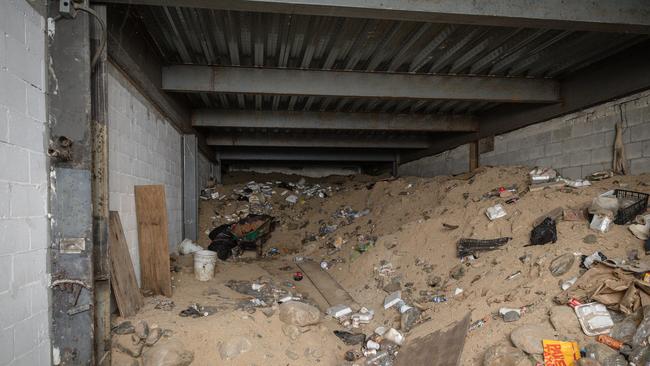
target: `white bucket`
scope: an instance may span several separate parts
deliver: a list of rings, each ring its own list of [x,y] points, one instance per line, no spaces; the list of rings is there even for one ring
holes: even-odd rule
[[[217,255],[217,253],[209,250],[201,250],[194,253],[194,271],[196,279],[200,281],[208,281],[214,277],[215,266]]]

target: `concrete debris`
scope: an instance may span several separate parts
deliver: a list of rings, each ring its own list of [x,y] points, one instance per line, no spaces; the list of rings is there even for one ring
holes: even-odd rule
[[[524,352],[530,354],[542,354],[543,352],[542,339],[554,339],[553,333],[547,329],[541,326],[532,324],[526,324],[528,325],[523,325],[515,329],[511,332],[510,339],[515,346]]]
[[[167,341],[165,342],[159,342],[153,347],[144,352],[143,359],[143,366],[188,366],[194,361],[194,352],[185,349],[179,341]]]
[[[222,360],[231,360],[235,358],[241,354],[248,352],[252,349],[252,345],[251,341],[247,338],[243,336],[232,336],[225,341],[221,343],[218,348],[220,356]]]
[[[321,313],[316,307],[302,302],[292,300],[279,305],[279,316],[281,321],[287,324],[293,324],[302,327],[317,324],[321,321]]]

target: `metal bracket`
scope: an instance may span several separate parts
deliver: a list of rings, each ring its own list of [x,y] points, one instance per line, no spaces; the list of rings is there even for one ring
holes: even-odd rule
[[[75,18],[78,12],[77,9],[78,6],[88,6],[87,0],[60,0],[59,5],[59,13],[62,17],[66,18],[71,19]]]

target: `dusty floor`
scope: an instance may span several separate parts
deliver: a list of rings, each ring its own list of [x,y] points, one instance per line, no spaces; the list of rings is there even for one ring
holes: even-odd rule
[[[439,177],[427,179],[406,177],[394,180],[363,176],[306,180],[333,189],[330,197],[301,198],[294,206],[285,201],[284,189],[276,187],[270,201],[279,224],[266,244],[264,249],[277,248],[281,254],[259,260],[251,253],[236,261],[218,262],[215,278],[207,282],[198,282],[191,273],[178,272],[173,274],[175,308],[168,311],[154,308],[155,299],[147,298],[148,303],[132,321],[144,319],[172,332],[169,339],[181,341],[185,348],[194,352],[194,365],[342,365],[344,352],[352,347],[344,345],[332,332],[342,327],[331,318],[308,328],[295,342],[285,335],[277,313],[269,317],[260,311],[250,312],[235,309],[247,297],[224,286],[229,279],[254,280],[262,276],[280,282],[293,282],[294,258],[300,256],[331,263],[330,273],[359,304],[375,310],[373,322],[361,329],[368,334],[379,325],[399,326],[399,313],[393,309],[383,310],[384,290],[377,268],[390,262],[402,286],[403,297],[426,308],[423,318],[431,318],[406,334],[407,341],[448,326],[470,312],[472,321],[484,319],[486,324],[468,333],[461,365],[481,365],[485,348],[500,342],[509,343],[509,333],[522,324],[541,324],[557,334],[557,339],[577,340],[580,345],[592,340],[577,329],[571,334],[555,332],[548,320],[554,296],[561,292],[559,283],[579,274],[578,260],[567,274],[553,278],[548,268],[550,262],[560,254],[604,252],[608,257],[626,258],[628,250],[637,249],[643,260],[642,242],[631,234],[625,226],[616,226],[604,234],[590,230],[587,222],[560,221],[557,226],[559,240],[554,244],[524,247],[529,241],[533,220],[558,207],[572,207],[591,202],[593,197],[610,189],[619,188],[650,192],[650,175],[615,177],[584,188],[528,192],[528,169],[515,167],[501,168],[485,168],[472,178]],[[456,254],[456,243],[461,238],[491,239],[506,236],[514,238],[501,249],[481,254],[476,260],[462,265],[465,273],[458,280],[451,278],[450,271],[461,263]],[[200,245],[207,247],[209,240],[206,233],[215,226],[226,222],[224,217],[248,206],[247,202],[226,199],[203,201],[200,208]],[[503,205],[509,215],[492,222],[485,216],[485,208],[504,201],[500,198],[481,199],[484,194],[496,188],[517,184],[521,193],[519,202]],[[233,336],[246,336],[254,347],[232,360],[221,360],[218,344]],[[228,196],[249,181],[297,181],[299,177],[249,176],[232,177],[217,191]],[[216,314],[196,319],[179,317],[177,313],[192,303],[218,307]],[[496,315],[500,307],[527,308],[519,321],[506,323]],[[359,211],[369,208],[369,214],[349,221],[332,215],[344,206]],[[369,238],[376,238],[376,243],[363,253],[356,250],[360,239],[365,242]],[[426,280],[432,276],[441,276],[442,284],[435,288],[428,287]],[[337,231],[324,235],[318,234],[321,227],[338,223]],[[449,301],[442,303],[427,302],[433,294],[446,295]],[[116,364],[131,362],[127,356],[115,351]],[[583,240],[589,233],[598,236],[595,244],[587,244]],[[454,230],[445,229],[442,223],[460,226]],[[333,244],[337,239],[345,243],[336,250]],[[522,274],[508,281],[508,276],[518,271]],[[461,295],[453,296],[456,288],[464,289]],[[518,258],[528,255],[530,259],[526,263]]]

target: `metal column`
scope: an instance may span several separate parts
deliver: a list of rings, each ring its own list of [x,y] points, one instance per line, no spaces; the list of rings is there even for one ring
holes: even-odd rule
[[[197,138],[195,135],[187,134],[183,136],[183,218],[184,238],[190,239],[196,241],[198,237],[198,199],[199,195],[198,178],[198,161]]]
[[[94,350],[94,307],[93,244],[92,151],[91,108],[90,31],[90,19],[88,14],[79,12],[74,19],[61,18],[56,23],[56,30],[48,38],[49,59],[48,64],[48,121],[50,125],[50,179],[49,190],[50,220],[51,322],[51,339],[55,364],[68,365],[95,365]],[[52,0],[48,12],[50,18],[59,17],[59,3]]]

